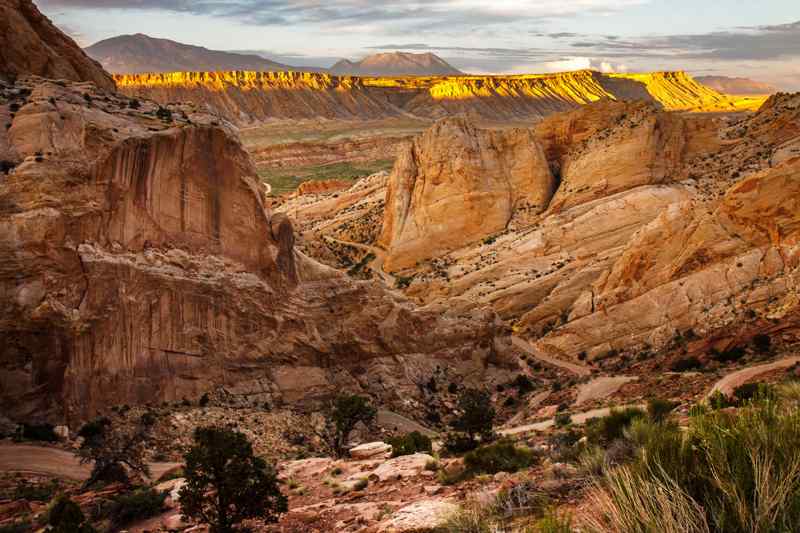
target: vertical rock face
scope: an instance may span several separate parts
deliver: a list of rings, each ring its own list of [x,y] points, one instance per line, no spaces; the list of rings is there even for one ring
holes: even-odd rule
[[[545,210],[555,191],[556,184],[548,166],[543,150],[530,130],[484,131],[475,129],[464,117],[441,120],[401,152],[389,181],[384,222],[379,242],[389,250],[385,266],[387,270],[401,269],[490,235],[505,228],[515,212],[538,213]]]
[[[197,397],[218,386],[255,400],[307,404],[346,388],[413,409],[418,384],[429,380],[438,366],[464,381],[492,381],[492,362],[501,361],[505,348],[504,331],[490,312],[475,312],[472,318],[457,318],[437,309],[418,309],[371,283],[358,283],[295,252],[292,223],[285,215],[273,216],[265,207],[252,163],[231,131],[187,107],[172,107],[168,114],[149,101],[133,103],[125,97],[101,93],[89,84],[58,84],[31,77],[0,88],[0,115],[7,116],[10,105],[18,107],[9,129],[0,130],[0,160],[9,163],[0,174],[0,412],[17,419],[81,419],[115,404],[150,403]]]
[[[55,27],[37,8],[31,0],[0,0],[0,77],[13,78],[18,76],[31,74],[49,78],[76,81],[89,81],[106,90],[114,90],[115,84],[113,79],[99,64],[88,57],[75,42]]]

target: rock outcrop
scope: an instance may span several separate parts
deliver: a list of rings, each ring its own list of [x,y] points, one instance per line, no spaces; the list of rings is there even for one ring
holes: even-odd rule
[[[555,190],[556,184],[542,150],[530,130],[511,130],[499,131],[477,130],[465,118],[453,118],[440,121],[400,153],[388,185],[383,226],[379,243],[389,251],[385,266],[387,270],[399,270],[488,236],[505,228],[515,213],[537,214],[545,210]]]
[[[18,76],[31,74],[54,79],[62,79],[74,81],[91,81],[102,89],[111,90],[115,88],[114,80],[100,65],[88,57],[75,42],[55,27],[49,19],[42,14],[31,0],[0,0],[0,78],[13,79]]]
[[[439,366],[460,380],[492,381],[492,361],[501,363],[504,352],[503,329],[487,311],[457,318],[438,307],[418,309],[372,282],[357,282],[296,252],[290,218],[269,213],[251,161],[230,129],[187,105],[162,108],[151,102],[98,92],[91,84],[58,83],[26,77],[0,89],[0,116],[12,117],[10,129],[0,129],[0,159],[5,163],[0,179],[0,401],[4,413],[16,419],[78,420],[116,404],[150,403],[197,397],[218,386],[252,401],[308,405],[344,388],[363,392],[406,411],[422,384]]]
[[[162,74],[120,75],[115,77],[121,91],[129,95],[149,98],[163,103],[187,101],[206,106],[234,123],[247,124],[275,118],[355,118],[364,119],[413,116],[424,119],[437,119],[462,114],[488,121],[536,120],[554,113],[573,110],[583,105],[604,100],[628,101],[645,100],[667,110],[704,111],[737,111],[740,102],[699,84],[685,73],[605,74],[587,70],[554,74],[502,76],[386,77],[341,77],[318,73],[200,72]]]
[[[372,248],[378,259],[369,265],[393,272],[405,293],[421,302],[436,302],[465,310],[490,306],[521,335],[534,341],[535,352],[562,358],[604,359],[622,354],[627,356],[681,350],[702,354],[712,348],[722,350],[745,342],[756,333],[798,338],[798,282],[797,184],[800,173],[800,96],[781,94],[771,97],[757,114],[737,118],[669,113],[647,103],[599,102],[569,113],[553,115],[536,126],[534,135],[560,185],[544,213],[515,212],[504,226],[487,237],[455,242],[470,224],[482,225],[487,216],[464,209],[427,226],[416,222],[418,234],[444,235],[447,239],[423,238],[396,241],[408,247],[395,255],[395,241],[401,234],[399,221],[422,221],[428,185],[398,203],[398,183],[416,183],[416,174],[398,174],[399,169],[424,168],[419,161],[438,158],[453,175],[470,176],[464,169],[453,170],[454,147],[480,143],[487,133],[462,127],[461,132],[469,139],[430,145],[433,156],[420,157],[418,147],[431,132],[417,140],[407,157],[401,158],[385,192],[387,203],[382,207],[373,201],[371,212],[360,208],[367,197],[350,194],[291,202],[280,208],[295,213],[301,226],[312,230],[304,234],[305,250],[316,251],[309,243],[337,232],[348,234],[354,243],[370,242],[349,229],[380,215],[385,225],[379,244],[386,247],[386,261],[380,262],[382,250]],[[462,195],[483,191],[481,182],[457,191]],[[376,181],[369,198],[382,194]]]

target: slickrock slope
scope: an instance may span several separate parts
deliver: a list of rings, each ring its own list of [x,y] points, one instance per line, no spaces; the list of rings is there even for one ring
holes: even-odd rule
[[[386,207],[379,244],[388,250],[385,269],[397,270],[413,266],[419,261],[429,259],[504,229],[515,213],[537,214],[545,209],[555,190],[555,183],[542,150],[530,130],[513,130],[499,131],[477,130],[462,117],[440,121],[400,153],[389,182],[386,198]]]
[[[118,74],[150,73],[205,70],[212,71],[234,71],[238,70],[261,71],[273,71],[302,70],[275,62],[256,55],[210,50],[204,47],[189,45],[166,39],[154,38],[140,33],[133,35],[123,35],[103,40],[85,49],[86,53],[99,62],[110,72]]]
[[[230,72],[208,73],[177,73],[158,75],[120,75],[115,78],[120,88],[126,95],[150,98],[160,102],[187,101],[206,106],[235,123],[247,124],[273,118],[303,118],[316,117],[367,118],[414,115],[419,118],[434,119],[465,113],[474,118],[497,121],[532,120],[601,100],[642,100],[652,102],[667,110],[704,111],[737,111],[736,101],[699,84],[685,73],[619,74],[610,75],[588,70],[555,74],[508,76],[474,76],[379,78],[336,77],[325,74]]]
[[[455,76],[464,74],[433,53],[416,53],[390,52],[371,55],[359,61],[354,62],[347,60],[341,60],[330,68],[330,73],[338,75],[373,76]]]
[[[456,309],[493,308],[520,334],[535,341],[535,351],[557,357],[603,359],[619,354],[635,355],[674,350],[703,354],[711,347],[723,351],[759,333],[778,333],[785,338],[798,338],[798,207],[800,170],[800,95],[774,95],[756,115],[737,118],[667,113],[648,103],[600,102],[569,113],[553,115],[536,126],[535,134],[560,185],[545,211],[536,217],[517,211],[505,226],[490,234],[479,234],[457,246],[431,239],[407,242],[417,247],[403,254],[429,258],[419,261],[393,262],[394,248],[372,250],[379,260],[370,263],[391,272],[407,294],[423,302],[444,302]],[[398,171],[411,165],[401,158],[385,192],[385,207],[376,202],[382,192],[376,179],[369,197],[357,195],[359,185],[333,199],[329,196],[293,200],[279,209],[293,213],[305,231],[303,248],[316,255],[315,242],[328,243],[330,236],[345,235],[347,241],[374,245],[374,236],[360,229],[382,216],[384,227],[395,228],[393,179],[402,184]],[[482,225],[484,218],[468,209],[443,217],[428,231],[461,234],[463,225]],[[460,142],[437,144],[439,160],[457,159]],[[421,193],[411,196],[404,216],[412,220],[424,207]],[[483,133],[464,128],[475,144]],[[336,255],[323,258],[335,266]]]
[[[0,0],[0,78],[13,79],[20,75],[31,74],[57,79],[63,79],[75,81],[89,81],[106,90],[113,90],[115,85],[110,75],[104,71],[100,65],[88,57],[75,42],[55,27],[50,20],[42,14],[31,0]]]
[[[3,414],[18,420],[77,420],[111,405],[161,402],[198,396],[220,386],[253,402],[307,404],[341,389],[363,391],[398,409],[411,410],[418,388],[438,367],[458,380],[490,382],[507,346],[502,328],[488,311],[453,315],[438,307],[418,309],[373,282],[355,282],[294,250],[294,232],[289,218],[266,209],[251,161],[232,132],[189,106],[171,106],[168,113],[153,103],[101,92],[88,84],[59,84],[36,78],[22,78],[13,86],[0,85],[0,116],[11,118],[11,128],[0,128],[0,313],[0,402]]]

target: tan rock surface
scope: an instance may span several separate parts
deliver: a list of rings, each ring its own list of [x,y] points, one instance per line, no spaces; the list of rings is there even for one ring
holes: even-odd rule
[[[197,397],[220,385],[235,395],[288,402],[310,402],[346,388],[406,402],[438,364],[470,381],[493,380],[485,371],[486,360],[500,361],[507,346],[502,327],[483,310],[466,319],[434,309],[421,310],[372,283],[357,283],[295,251],[291,219],[267,210],[251,163],[232,132],[187,107],[172,107],[172,117],[156,118],[157,105],[145,101],[134,111],[125,97],[102,97],[89,85],[61,85],[29,78],[16,84],[30,89],[9,129],[0,131],[0,144],[18,165],[0,179],[0,328],[4,341],[0,352],[3,411],[15,417],[83,418],[110,404],[158,402]],[[10,97],[4,93],[0,109],[6,111]]]
[[[74,41],[55,27],[49,19],[42,14],[32,0],[1,0],[0,5],[0,77],[13,78],[17,76],[31,74],[56,79],[64,79],[74,81],[89,81],[106,90],[114,90],[115,83],[112,77],[104,71],[100,64],[88,57]]]
[[[389,251],[384,268],[389,271],[402,269],[475,241],[504,229],[516,212],[536,214],[545,209],[555,189],[555,181],[549,170],[544,154],[530,130],[489,131],[477,130],[464,118],[441,120],[401,153],[389,180],[383,226],[379,243]]]

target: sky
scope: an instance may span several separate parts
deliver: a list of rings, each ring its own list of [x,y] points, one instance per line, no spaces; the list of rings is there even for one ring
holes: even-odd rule
[[[800,90],[800,0],[293,0],[35,0],[43,12],[84,46],[115,35],[141,33],[213,49],[254,52],[289,65],[329,67],[340,58],[357,59],[381,51],[433,52],[467,73],[538,73],[591,68],[608,71],[686,70],[696,75],[742,76],[773,84],[782,90]]]

